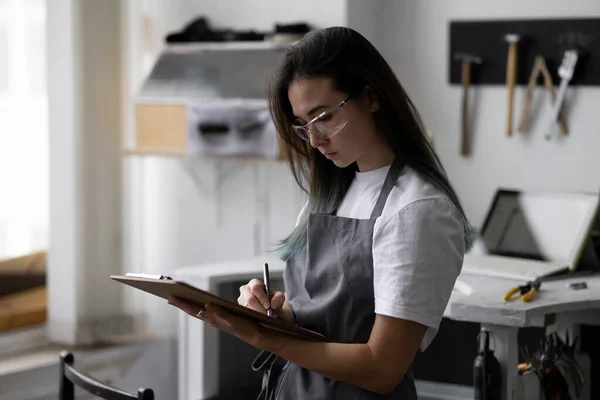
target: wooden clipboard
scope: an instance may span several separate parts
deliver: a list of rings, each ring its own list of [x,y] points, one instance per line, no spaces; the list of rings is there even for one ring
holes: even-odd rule
[[[319,341],[327,341],[324,336],[316,332],[302,328],[283,320],[265,315],[221,297],[200,289],[181,281],[174,280],[168,277],[158,275],[141,277],[133,276],[111,275],[111,279],[162,298],[167,299],[171,296],[179,297],[193,303],[203,306],[208,303],[217,305],[224,308],[230,312],[253,319],[262,326],[266,328],[278,331],[282,333],[305,339]]]

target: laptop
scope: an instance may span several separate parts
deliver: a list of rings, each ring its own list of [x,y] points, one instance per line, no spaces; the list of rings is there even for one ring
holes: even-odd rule
[[[590,238],[590,234],[597,217],[600,197],[597,193],[578,192],[572,193],[512,190],[500,188],[496,192],[481,229],[474,242],[472,249],[465,255],[462,273],[525,281],[557,274],[574,271]]]

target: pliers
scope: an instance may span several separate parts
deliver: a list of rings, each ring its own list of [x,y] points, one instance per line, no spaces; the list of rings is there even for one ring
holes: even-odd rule
[[[537,278],[536,280],[528,282],[524,285],[518,286],[511,289],[505,294],[504,299],[506,301],[510,301],[512,297],[516,294],[520,292],[520,296],[522,301],[527,302],[531,301],[536,295],[541,285],[541,281]]]

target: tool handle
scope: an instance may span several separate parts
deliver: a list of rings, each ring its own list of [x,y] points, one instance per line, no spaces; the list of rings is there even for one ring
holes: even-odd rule
[[[519,287],[516,287],[511,289],[505,294],[504,299],[506,301],[510,301],[512,296],[518,293],[519,293],[520,289]]]
[[[508,107],[506,125],[506,132],[507,136],[511,136],[513,131],[513,115],[514,93],[514,89],[516,81],[516,52],[517,48],[515,43],[509,44],[507,62],[506,78],[506,82],[508,93]]]
[[[542,56],[536,56],[529,79],[526,91],[525,100],[520,119],[517,127],[517,131],[523,133],[526,129],[526,125],[533,98],[533,92],[537,85],[537,80],[539,73],[543,73],[545,85],[548,86],[548,80],[552,81],[545,65],[545,62]],[[551,82],[549,87],[552,87]]]
[[[535,287],[532,287],[528,292],[521,296],[522,301],[527,302],[532,301],[535,296],[537,291]]]
[[[568,127],[567,127],[563,112],[561,111],[559,114],[558,119],[559,127],[561,134],[566,135],[568,134]]]
[[[533,90],[528,87],[526,92],[525,99],[522,111],[519,122],[518,121],[517,131],[522,133],[525,132],[527,119],[531,106],[533,98]]]
[[[551,77],[548,71],[546,70],[542,72],[544,75],[544,80],[546,88],[550,94],[550,103],[553,108],[556,101],[556,92],[554,87],[551,82]],[[568,134],[568,127],[566,123],[563,111],[561,110],[558,114],[558,121],[559,127],[561,134],[566,135]]]
[[[461,155],[465,156],[470,153],[470,147],[468,127],[468,92],[470,83],[471,67],[471,63],[465,60],[462,64],[461,78],[462,88],[462,96],[461,119]]]
[[[548,130],[546,134],[546,139],[551,139],[553,135],[553,131],[555,127],[556,122],[558,121],[561,114],[561,110],[568,86],[569,80],[563,78],[560,83],[555,102],[553,104],[552,117],[550,125]]]

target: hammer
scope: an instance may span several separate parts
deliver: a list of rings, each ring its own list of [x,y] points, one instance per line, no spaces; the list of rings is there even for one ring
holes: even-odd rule
[[[506,135],[511,136],[513,132],[513,113],[514,93],[514,89],[516,82],[517,51],[517,44],[521,38],[519,34],[507,34],[504,38],[507,43],[508,41],[508,52],[506,74],[506,84],[508,91],[508,111],[506,125]]]
[[[471,64],[474,63],[479,64],[482,62],[481,58],[468,54],[462,53],[458,53],[453,56],[455,60],[461,61],[462,65],[461,72],[462,96],[461,128],[461,149],[460,154],[464,156],[470,154],[470,146],[468,128],[468,111],[467,113],[468,105],[468,93],[471,77]]]

